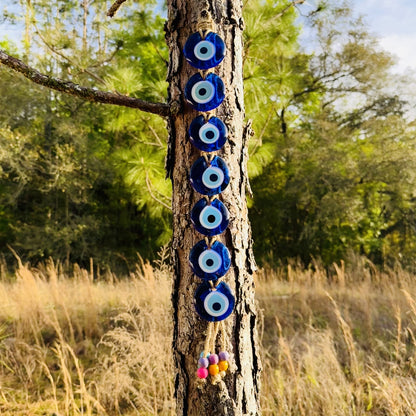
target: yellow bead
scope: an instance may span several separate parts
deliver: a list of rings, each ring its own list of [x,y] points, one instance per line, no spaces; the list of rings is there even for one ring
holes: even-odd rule
[[[211,366],[210,364],[208,370],[210,375],[214,376],[218,374],[219,372],[219,366],[216,364],[212,364]]]
[[[228,362],[226,361],[220,361],[218,365],[219,369],[219,371],[227,371],[227,370],[229,366]]]

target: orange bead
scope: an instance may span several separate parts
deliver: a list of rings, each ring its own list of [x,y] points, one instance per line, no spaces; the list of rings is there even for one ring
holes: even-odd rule
[[[218,365],[219,369],[222,373],[222,371],[227,371],[228,367],[229,367],[229,365],[227,361],[220,361]]]
[[[210,375],[214,376],[218,374],[219,374],[219,366],[216,364],[212,364],[211,366],[210,364],[208,370]]]

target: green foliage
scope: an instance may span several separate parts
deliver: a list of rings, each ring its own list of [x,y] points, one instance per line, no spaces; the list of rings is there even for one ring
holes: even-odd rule
[[[253,180],[252,184],[255,195],[252,211],[252,220],[257,256],[264,261],[276,262],[295,257],[307,263],[314,257],[320,257],[326,265],[345,257],[352,251],[366,255],[379,263],[400,258],[404,263],[414,248],[416,237],[413,216],[414,209],[415,149],[413,142],[414,128],[405,113],[406,103],[396,95],[401,86],[399,81],[389,74],[392,58],[379,49],[377,43],[366,31],[360,19],[355,20],[347,7],[331,4],[324,11],[310,16],[317,42],[316,52],[308,57],[297,52],[307,63],[296,77],[288,80],[288,93],[259,135],[275,144],[272,161],[265,166],[263,174]]]
[[[146,258],[152,258],[160,246],[168,242],[170,235],[169,184],[164,179],[163,165],[166,142],[165,126],[155,117],[142,115],[131,109],[98,106],[44,90],[1,69],[0,105],[3,110],[0,116],[0,237],[1,251],[11,256],[6,244],[16,248],[23,258],[35,261],[50,256],[57,259],[87,263],[92,256],[101,265],[124,266],[127,259],[136,259],[137,253]],[[111,22],[104,17],[107,5],[104,1],[90,2],[84,28],[82,3],[76,2],[36,2],[26,5],[25,13],[31,17],[25,24],[33,39],[26,49],[35,65],[42,71],[83,84],[152,100],[164,101],[166,87],[162,54],[166,54],[160,17],[153,15],[153,2],[141,2],[137,13],[119,13],[119,18]],[[123,39],[128,25],[133,33]],[[11,48],[4,41],[2,47]],[[82,24],[73,27],[74,21]],[[154,52],[155,48],[160,52],[160,56]],[[141,172],[145,176],[139,180]]]
[[[362,19],[356,18],[346,3],[338,0],[323,1],[314,11],[309,5],[291,6],[287,0],[254,0],[245,3],[244,62],[246,111],[257,133],[249,143],[249,170],[255,197],[250,202],[256,253],[259,261],[280,262],[297,257],[307,264],[314,257],[320,257],[326,265],[345,257],[351,251],[366,255],[378,262],[413,259],[416,250],[415,195],[415,126],[407,112],[408,104],[402,98],[403,80],[390,74],[392,59],[368,33]],[[170,183],[165,180],[164,161],[167,145],[166,125],[158,118],[126,108],[95,105],[41,89],[0,68],[0,251],[8,254],[7,243],[17,249],[24,258],[37,260],[50,256],[63,260],[85,262],[92,257],[102,264],[116,264],[135,257],[137,252],[149,259],[170,237]],[[165,101],[167,85],[165,80],[168,56],[159,4],[152,0],[134,2],[121,8],[114,19],[105,18],[108,2],[101,0],[90,2],[85,10],[82,2],[37,0],[2,6],[3,18],[24,26],[21,49],[6,40],[0,40],[1,47],[25,59],[44,72],[85,85],[155,101]],[[306,29],[309,37],[306,50],[301,47],[298,36]]]

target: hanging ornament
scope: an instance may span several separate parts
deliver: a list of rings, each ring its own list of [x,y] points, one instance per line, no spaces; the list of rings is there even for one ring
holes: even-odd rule
[[[196,311],[201,318],[208,321],[207,333],[204,349],[198,361],[197,377],[203,382],[210,376],[212,384],[216,384],[224,377],[229,366],[229,354],[222,348],[218,356],[215,352],[217,336],[221,322],[232,313],[235,303],[235,298],[229,286],[224,282],[218,282],[227,272],[231,265],[230,253],[224,244],[211,238],[225,231],[229,223],[229,213],[223,202],[213,197],[224,191],[230,180],[229,170],[224,160],[218,156],[205,155],[196,160],[190,169],[190,182],[195,191],[205,196],[192,207],[190,218],[196,231],[206,236],[205,240],[198,241],[189,253],[189,261],[194,274],[204,281],[196,290],[194,300]],[[191,35],[187,40],[183,50],[186,59],[193,67],[203,70],[215,67],[225,58],[225,45],[222,39],[215,33],[207,30],[211,23],[206,20],[199,23],[199,31]],[[221,104],[225,97],[225,87],[220,77],[212,73],[205,74],[197,73],[190,78],[186,84],[184,94],[186,99],[195,110],[203,112],[213,110]],[[199,150],[209,153],[217,151],[223,147],[227,139],[227,128],[219,118],[199,115],[192,122],[188,130],[190,142]],[[221,344],[224,348],[225,327],[221,328]]]
[[[202,115],[195,118],[191,123],[189,130],[189,137],[192,144],[201,151],[212,152],[220,149],[225,143],[227,139],[227,129],[224,123],[218,117],[211,117],[207,122]]]
[[[185,99],[191,104],[195,110],[202,111],[209,111],[219,106],[225,98],[224,85],[220,77],[210,72],[204,79],[198,72],[189,79],[185,87]]]
[[[204,280],[216,280],[226,274],[231,264],[230,255],[228,250],[221,242],[215,241],[209,248],[205,240],[201,240],[193,247],[190,253],[189,258],[191,266],[195,275]]]
[[[203,198],[202,198],[193,206],[191,213],[191,220],[196,230],[200,233],[207,236],[212,236],[220,234],[228,227],[229,219],[229,212],[222,202],[216,199],[210,202]]]
[[[195,309],[202,319],[212,322],[222,321],[228,317],[232,313],[235,303],[235,299],[229,287],[225,282],[220,282],[214,289],[209,282],[203,282],[197,289],[195,293]]]
[[[223,41],[216,33],[210,32],[203,37],[198,31],[189,37],[185,45],[183,50],[186,60],[194,67],[200,69],[208,69],[216,66],[224,59],[225,53],[225,45]]]
[[[190,173],[190,180],[194,189],[201,194],[211,196],[219,194],[228,186],[230,179],[228,168],[224,160],[217,156],[215,156],[212,160],[208,161],[203,157],[198,158],[191,168]]]

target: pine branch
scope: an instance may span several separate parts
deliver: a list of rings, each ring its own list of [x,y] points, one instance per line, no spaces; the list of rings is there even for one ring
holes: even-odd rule
[[[172,207],[167,204],[161,200],[156,197],[152,191],[152,185],[148,176],[148,174],[146,171],[146,183],[148,191],[151,197],[156,201],[169,210],[172,211]]]
[[[306,0],[293,0],[286,6],[285,6],[283,10],[273,17],[276,18],[274,19],[282,17],[291,7],[295,7],[298,5],[305,3]],[[123,0],[125,1],[127,0]]]
[[[128,0],[116,0],[112,5],[108,11],[106,15],[112,18],[124,2]]]
[[[107,104],[110,104],[139,109],[139,110],[159,115],[165,117],[169,115],[170,111],[169,105],[164,103],[152,103],[140,99],[114,93],[101,91],[94,88],[84,87],[69,81],[65,81],[58,78],[45,75],[27,65],[20,60],[11,56],[0,50],[0,63],[21,74],[33,82],[46,87],[78,97],[89,101]]]

